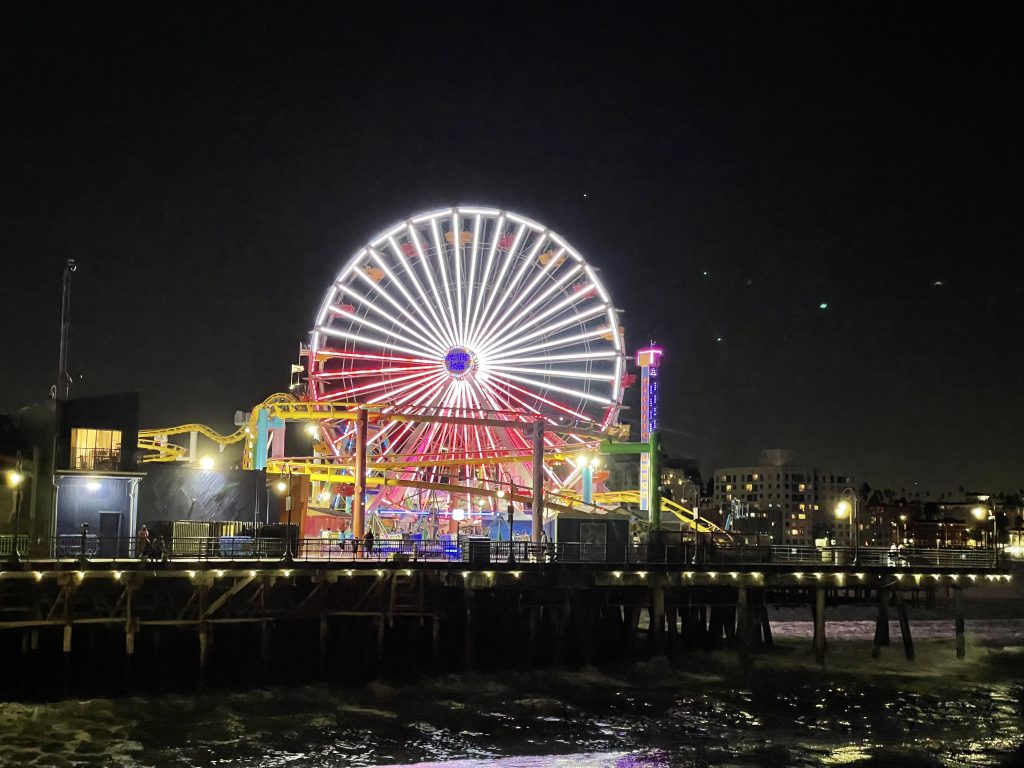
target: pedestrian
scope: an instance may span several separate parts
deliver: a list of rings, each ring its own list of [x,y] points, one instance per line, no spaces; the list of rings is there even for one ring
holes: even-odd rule
[[[136,554],[142,562],[145,562],[150,553],[150,535],[146,525],[142,525],[137,534]]]
[[[367,531],[364,537],[364,551],[366,556],[372,556],[373,552],[374,544],[374,536],[372,530],[367,530]]]
[[[166,562],[167,558],[167,554],[165,548],[165,543],[162,536],[158,535],[152,543],[150,547],[151,556],[154,561],[162,562]]]

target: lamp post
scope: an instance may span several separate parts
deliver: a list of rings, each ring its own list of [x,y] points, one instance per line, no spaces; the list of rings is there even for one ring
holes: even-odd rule
[[[851,487],[846,487],[842,492],[841,498],[837,503],[835,509],[835,515],[837,519],[842,519],[850,515],[854,551],[854,555],[852,563],[857,565],[859,556],[859,537],[858,524],[859,520],[858,509],[858,499],[856,491]]]
[[[24,480],[24,474],[19,460],[15,469],[11,470],[7,473],[7,483],[12,491],[12,500],[14,515],[14,523],[12,549],[10,559],[12,563],[16,563],[20,562],[21,554],[19,550],[20,522],[20,510],[22,494],[21,487]]]
[[[288,493],[284,498],[286,513],[287,511],[287,521],[285,533],[285,548],[282,560],[289,563],[293,561],[294,557],[292,546],[291,528],[292,522],[292,501],[290,475],[287,480],[278,480],[275,486],[276,490],[282,494]]]
[[[975,518],[980,521],[985,520],[991,520],[993,525],[991,536],[991,542],[993,551],[994,565],[998,566],[997,520],[995,513],[994,508],[979,506],[972,508],[972,513]]]

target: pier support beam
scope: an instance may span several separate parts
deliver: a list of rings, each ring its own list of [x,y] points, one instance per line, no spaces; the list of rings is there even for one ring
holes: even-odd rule
[[[814,648],[816,661],[824,666],[826,649],[826,638],[825,629],[826,625],[825,616],[825,599],[826,595],[824,587],[817,587],[815,590],[814,633]]]
[[[880,589],[878,596],[878,607],[872,652],[872,657],[877,659],[880,656],[881,648],[889,645],[890,640],[889,633],[889,625],[888,604],[891,597],[891,590],[887,589]]]
[[[902,638],[903,639],[904,649],[907,660],[912,661],[915,657],[915,651],[910,628],[909,618],[906,605],[903,594],[901,590],[896,590],[897,607]]]
[[[664,648],[663,638],[665,621],[665,599],[664,588],[652,588],[651,603],[649,610],[650,625],[650,647],[653,654],[660,654]]]
[[[962,588],[954,587],[953,594],[955,617],[956,651],[956,658],[963,659],[966,653],[965,644],[965,626],[963,608]]]
[[[739,656],[742,664],[745,668],[749,662],[750,640],[750,617],[748,607],[748,599],[747,588],[741,585],[737,590],[738,649]]]
[[[762,601],[760,608],[760,612],[759,619],[761,624],[762,640],[765,648],[770,649],[774,648],[772,632],[770,623],[769,608],[767,604]]]

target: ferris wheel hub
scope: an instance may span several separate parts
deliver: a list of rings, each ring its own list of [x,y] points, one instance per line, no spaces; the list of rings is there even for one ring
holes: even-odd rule
[[[477,367],[478,361],[476,356],[468,348],[461,346],[454,346],[446,352],[444,359],[444,363],[445,369],[450,377],[457,380],[462,380],[471,376]]]

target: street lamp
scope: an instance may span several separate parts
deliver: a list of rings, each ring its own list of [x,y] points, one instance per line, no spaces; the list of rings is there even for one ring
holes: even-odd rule
[[[988,508],[981,506],[977,506],[972,509],[972,515],[979,520],[991,520],[993,524],[992,535],[992,546],[996,565],[998,565],[997,527],[997,520],[994,509]]]
[[[20,524],[21,486],[25,479],[20,460],[15,469],[11,470],[7,473],[7,483],[12,491],[12,501],[14,509],[14,525],[12,549],[10,557],[11,562],[15,563],[20,562],[21,555],[19,549]]]
[[[288,495],[284,497],[285,507],[287,514],[287,523],[285,533],[285,550],[282,559],[285,562],[292,562],[294,558],[292,547],[291,526],[292,528],[292,496],[290,492],[290,475],[287,482],[279,479],[275,485],[275,489],[282,494],[288,491]]]
[[[856,491],[851,487],[847,487],[842,492],[841,498],[837,503],[835,509],[835,515],[837,519],[843,519],[849,517],[851,520],[854,551],[853,564],[857,564],[859,555],[858,508],[858,499]]]

